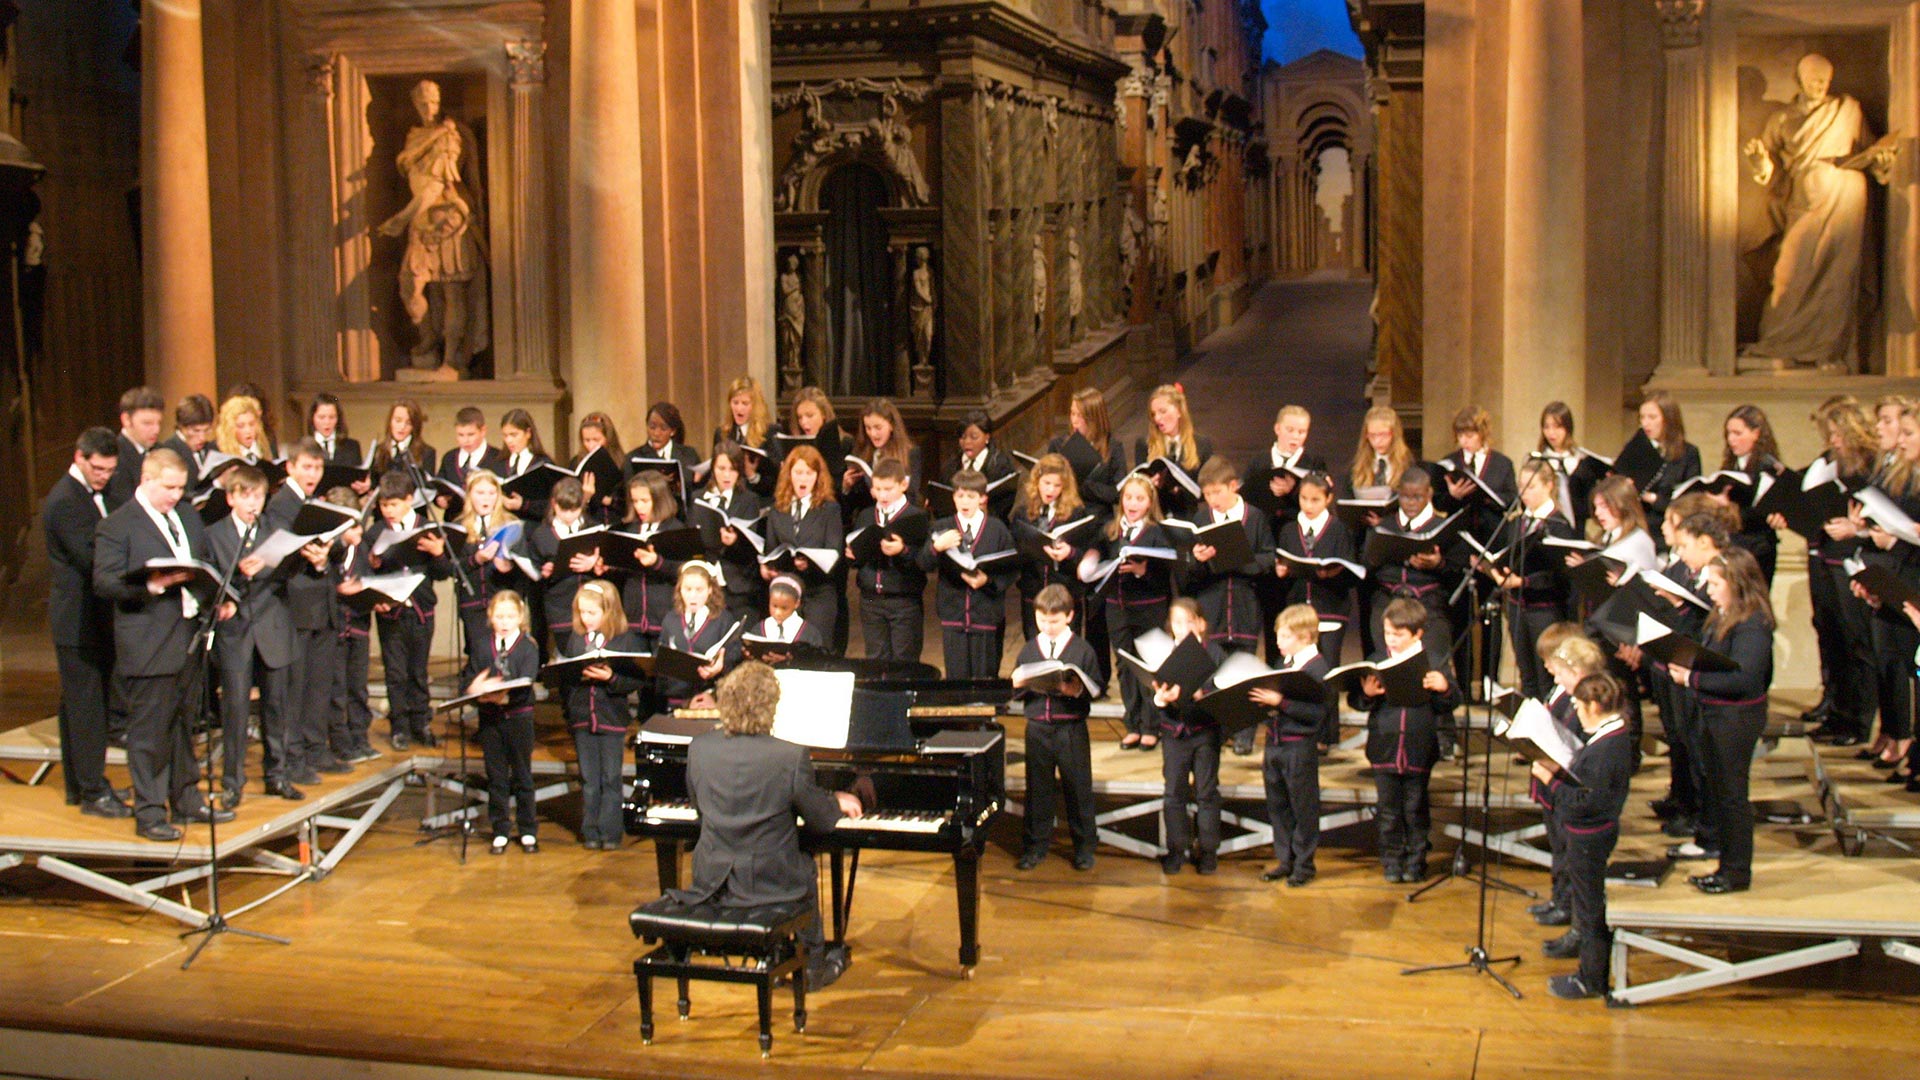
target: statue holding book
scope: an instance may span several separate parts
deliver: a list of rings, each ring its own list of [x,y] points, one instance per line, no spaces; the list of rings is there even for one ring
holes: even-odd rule
[[[1842,372],[1851,370],[1858,331],[1858,306],[1868,218],[1868,174],[1883,184],[1889,179],[1898,148],[1894,136],[1876,142],[1856,97],[1832,92],[1834,66],[1825,57],[1810,53],[1799,61],[1795,73],[1801,91],[1790,105],[1770,118],[1761,134],[1741,149],[1751,180],[1770,189],[1779,247],[1757,341],[1741,350],[1740,370],[1811,368]]]

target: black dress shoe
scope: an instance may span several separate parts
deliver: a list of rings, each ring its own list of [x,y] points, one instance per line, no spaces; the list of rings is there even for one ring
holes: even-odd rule
[[[807,990],[812,991],[822,990],[831,986],[843,975],[850,963],[850,959],[844,951],[829,948],[825,954],[817,960],[810,960],[807,969]]]
[[[309,762],[309,770],[326,774],[343,775],[353,772],[353,766],[337,757],[330,754],[322,758]]]
[[[243,802],[243,794],[239,789],[227,788],[220,794],[219,805],[224,810],[231,811],[236,809]]]
[[[1703,893],[1716,895],[1749,890],[1750,884],[1733,882],[1722,874],[1717,872],[1709,874],[1692,876],[1688,879],[1691,884]]]
[[[134,801],[134,793],[132,787],[126,788],[116,788],[112,789],[112,794],[121,801],[130,804]]]
[[[1800,715],[1800,720],[1804,723],[1816,724],[1824,722],[1832,713],[1833,707],[1831,700],[1823,697],[1820,701]]]
[[[1578,956],[1582,945],[1583,937],[1576,931],[1569,931],[1559,937],[1543,943],[1542,952],[1545,957],[1551,959],[1568,959]]]
[[[1197,873],[1204,876],[1216,874],[1218,869],[1218,858],[1216,854],[1202,852],[1194,861]]]
[[[1287,877],[1287,885],[1294,888],[1303,887],[1313,880],[1317,875],[1314,870],[1306,870],[1297,872]]]
[[[1656,817],[1665,820],[1680,814],[1684,808],[1677,800],[1669,796],[1653,800],[1649,803],[1649,807]]]
[[[1404,883],[1404,878],[1399,868],[1395,867],[1390,867],[1383,870],[1383,877],[1386,882],[1396,884]]]
[[[1897,770],[1902,762],[1895,760],[1888,760],[1871,751],[1863,751],[1857,756],[1862,760],[1869,760],[1872,768],[1881,771],[1888,771]]]
[[[1292,867],[1283,864],[1275,866],[1261,872],[1259,879],[1264,882],[1275,882],[1289,877],[1292,873]]]
[[[303,767],[297,771],[289,770],[285,778],[287,783],[298,784],[318,784],[322,782],[322,777],[310,767]]]
[[[414,733],[413,741],[422,747],[435,748],[439,746],[440,740],[431,730],[423,730]]]
[[[1159,859],[1163,874],[1172,875],[1177,875],[1186,862],[1185,857],[1178,853],[1168,853]]]
[[[1575,1000],[1592,998],[1602,996],[1603,990],[1589,987],[1576,973],[1551,977],[1548,984],[1549,992],[1556,998]]]
[[[223,824],[234,820],[235,816],[233,811],[202,806],[192,811],[174,811],[170,816],[170,821],[176,824],[203,824],[211,822]]]
[[[1904,790],[1909,793],[1920,793],[1920,776],[1913,776],[1907,780]]]
[[[393,732],[390,737],[390,744],[393,750],[401,752],[407,751],[411,746],[411,740],[405,732]]]
[[[1550,906],[1546,911],[1534,916],[1537,923],[1543,926],[1569,926],[1571,922],[1571,914],[1568,908],[1556,904]]]
[[[286,780],[268,782],[264,788],[268,795],[275,796],[288,801],[301,801],[306,797],[305,793]]]
[[[1083,872],[1092,870],[1095,864],[1095,856],[1092,851],[1079,852],[1074,855],[1072,861],[1072,866],[1074,870]]]
[[[136,832],[139,837],[149,841],[165,843],[178,841],[183,838],[185,832],[176,826],[163,821],[137,826]]]
[[[1428,876],[1427,867],[1423,864],[1417,864],[1409,867],[1403,868],[1401,876],[1402,883],[1413,884],[1423,882]]]
[[[79,803],[80,813],[110,819],[124,819],[133,816],[133,809],[125,802],[108,793]]]
[[[1044,859],[1047,853],[1043,850],[1032,850],[1024,852],[1015,863],[1015,869],[1022,871],[1029,871],[1038,866]]]

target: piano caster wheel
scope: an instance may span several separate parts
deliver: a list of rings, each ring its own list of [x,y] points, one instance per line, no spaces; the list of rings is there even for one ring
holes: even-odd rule
[[[974,977],[974,967],[962,967],[961,978],[965,981],[971,981]]]

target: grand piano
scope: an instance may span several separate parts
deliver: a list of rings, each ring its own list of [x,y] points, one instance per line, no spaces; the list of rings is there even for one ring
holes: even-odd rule
[[[1005,805],[1005,737],[997,717],[1012,688],[1006,680],[949,681],[926,677],[933,670],[915,664],[912,671],[859,680],[857,693],[891,696],[906,716],[906,727],[883,745],[858,745],[857,738],[844,750],[811,749],[818,782],[830,790],[846,790],[861,776],[872,782],[876,805],[860,819],[842,819],[825,848],[831,862],[832,943],[845,943],[862,849],[946,852],[953,857],[960,938],[959,964],[967,977],[978,962],[978,866],[992,819]],[[636,732],[636,782],[624,808],[627,833],[654,842],[662,889],[679,886],[682,851],[698,839],[699,819],[686,788],[687,746],[693,736],[717,723],[718,711],[685,709],[653,717]]]

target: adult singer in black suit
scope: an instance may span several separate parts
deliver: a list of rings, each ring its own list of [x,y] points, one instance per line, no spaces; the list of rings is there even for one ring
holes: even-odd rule
[[[140,837],[157,842],[175,842],[184,835],[175,822],[231,821],[233,812],[209,807],[196,787],[199,772],[178,698],[197,618],[204,605],[213,601],[213,587],[184,588],[193,575],[183,570],[140,574],[139,569],[154,559],[191,557],[205,562],[209,554],[207,537],[197,515],[176,511],[187,484],[187,464],[174,452],[157,448],[146,455],[138,488],[128,502],[110,514],[95,531],[94,592],[114,603],[115,674],[125,682],[129,716],[127,757],[134,787],[136,828]]]
[[[106,489],[106,499],[109,510],[116,509],[131,498],[135,489],[141,481],[141,467],[145,454],[157,444],[165,407],[164,398],[156,391],[141,385],[125,391],[119,399],[118,408],[121,429],[117,437],[118,451],[115,472]]]
[[[693,853],[691,886],[671,892],[679,903],[749,907],[808,901],[817,912],[802,933],[808,952],[809,989],[822,989],[838,978],[847,964],[846,953],[827,954],[818,908],[818,868],[800,846],[800,819],[809,838],[831,837],[840,818],[862,816],[862,801],[850,793],[829,793],[816,785],[808,749],[770,735],[781,688],[771,667],[749,660],[722,678],[715,692],[722,728],[696,736],[688,748],[687,789],[700,817],[701,831]]]
[[[95,530],[108,513],[104,492],[117,464],[118,440],[110,429],[95,426],[78,438],[72,464],[43,501],[42,516],[50,567],[48,615],[57,657],[62,692],[58,723],[67,802],[87,814],[109,818],[130,818],[133,810],[114,793],[104,773],[108,734],[108,682],[113,670],[112,609],[94,593],[92,582]]]

